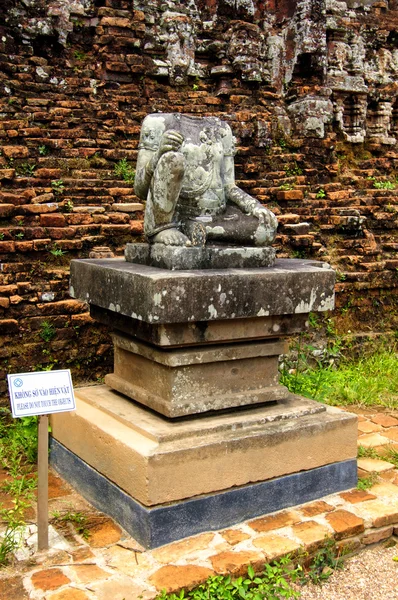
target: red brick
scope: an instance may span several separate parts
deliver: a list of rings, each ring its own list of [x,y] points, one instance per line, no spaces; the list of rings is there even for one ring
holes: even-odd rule
[[[345,510],[337,510],[328,514],[327,514],[325,518],[333,528],[335,532],[335,537],[337,540],[356,535],[364,531],[364,520]]]
[[[379,414],[372,418],[372,422],[382,426],[383,427],[391,427],[398,426],[398,419],[389,415],[381,414]]]
[[[3,146],[2,149],[3,154],[8,158],[25,158],[29,156],[29,152],[27,147],[23,146]]]
[[[225,574],[229,573],[235,576],[244,575],[247,571],[247,566],[252,565],[256,571],[261,571],[265,562],[265,558],[263,554],[258,552],[250,551],[232,552],[234,551],[224,551],[210,558],[213,567],[216,572],[220,574]]]
[[[45,591],[54,590],[68,583],[70,583],[70,579],[63,573],[61,569],[43,569],[45,570],[38,571],[33,574],[31,578],[31,581],[35,589],[40,589]]]
[[[3,218],[7,217],[11,215],[15,212],[15,208],[14,204],[0,204],[0,217]]]
[[[65,216],[60,214],[41,214],[40,217],[40,223],[42,226],[49,227],[62,227],[66,224]]]
[[[249,526],[256,531],[261,532],[265,532],[281,528],[287,526],[291,525],[300,521],[301,519],[300,515],[294,511],[285,512],[277,513],[278,514],[263,517],[253,520],[248,523]]]
[[[209,577],[215,573],[212,570],[204,567],[192,565],[178,566],[169,565],[162,567],[152,575],[149,578],[149,582],[153,584],[159,592],[164,589],[167,593],[176,591],[182,588],[190,589],[204,582]]]
[[[15,243],[10,241],[0,241],[0,253],[11,253],[15,252]]]

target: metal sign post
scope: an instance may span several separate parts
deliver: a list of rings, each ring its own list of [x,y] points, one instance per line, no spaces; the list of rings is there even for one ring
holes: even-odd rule
[[[38,430],[38,483],[37,506],[38,547],[38,551],[44,550],[48,549],[48,420],[48,415],[42,415],[39,417]]]

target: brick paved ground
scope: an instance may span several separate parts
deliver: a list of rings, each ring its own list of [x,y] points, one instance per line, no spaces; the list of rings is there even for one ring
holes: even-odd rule
[[[338,543],[355,551],[385,540],[398,533],[398,469],[386,459],[390,448],[398,450],[398,412],[376,410],[357,410],[359,421],[358,445],[375,448],[385,459],[359,458],[359,475],[363,477],[378,472],[378,482],[368,491],[352,490],[328,496],[320,500],[252,520],[221,531],[205,533],[150,551],[145,551],[109,518],[95,510],[53,472],[50,477],[50,515],[57,511],[83,512],[87,517],[86,528],[89,534],[87,539],[78,534],[71,520],[57,525],[52,534],[61,534],[52,539],[50,551],[34,554],[26,549],[18,554],[18,560],[0,571],[0,600],[110,600],[154,600],[159,590],[176,591],[185,586],[193,586],[203,581],[211,574],[231,573],[237,576],[245,571],[249,563],[260,569],[265,562],[302,548],[310,552],[316,550],[327,536],[334,536]],[[0,502],[8,503],[9,499],[0,495]],[[33,513],[26,517],[34,522]],[[0,472],[0,482],[6,476]]]

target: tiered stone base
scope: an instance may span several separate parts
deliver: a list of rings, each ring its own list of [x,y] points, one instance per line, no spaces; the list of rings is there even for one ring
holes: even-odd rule
[[[352,487],[356,484],[356,416],[292,395],[273,405],[246,408],[198,418],[187,418],[170,421],[102,386],[77,389],[77,411],[52,416],[53,437],[51,459],[56,469],[98,508],[108,513],[144,546],[151,548],[204,531],[219,529],[264,514],[299,504]]]

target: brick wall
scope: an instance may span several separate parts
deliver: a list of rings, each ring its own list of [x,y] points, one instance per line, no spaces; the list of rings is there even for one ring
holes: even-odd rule
[[[5,373],[70,366],[76,381],[100,379],[110,369],[112,348],[106,329],[90,320],[86,306],[68,296],[68,265],[76,257],[122,255],[126,242],[142,240],[143,206],[135,196],[127,169],[135,164],[141,122],[148,112],[173,111],[219,116],[229,122],[237,138],[236,174],[240,185],[275,211],[281,221],[276,246],[280,257],[293,256],[329,260],[338,271],[336,323],[340,333],[392,332],[397,327],[397,159],[395,134],[397,82],[391,72],[372,85],[374,69],[363,67],[362,82],[355,61],[364,54],[370,59],[380,55],[380,47],[394,57],[396,13],[379,2],[349,18],[344,14],[320,17],[315,3],[286,2],[275,11],[263,2],[220,2],[134,2],[112,0],[74,3],[76,13],[57,14],[57,2],[39,2],[36,8],[20,8],[20,3],[8,0],[8,14],[0,28],[0,354],[0,394],[6,394]],[[378,47],[372,50],[370,27],[377,15],[382,25]],[[344,46],[350,37],[365,49],[343,60]],[[345,39],[335,21],[345,21]],[[291,40],[282,47],[279,40]]]

